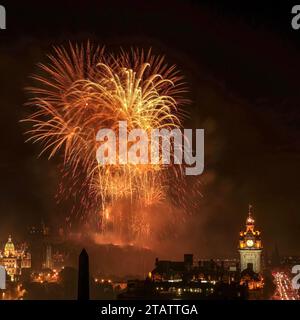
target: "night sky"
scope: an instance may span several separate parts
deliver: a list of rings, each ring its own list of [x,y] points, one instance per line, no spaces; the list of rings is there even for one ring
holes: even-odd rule
[[[43,61],[53,45],[65,44],[68,40],[80,42],[89,39],[112,50],[121,46],[125,48],[136,46],[147,48],[152,47],[155,53],[164,54],[170,63],[175,63],[185,76],[190,90],[188,95],[192,102],[187,108],[191,116],[183,126],[187,128],[205,128],[205,171],[202,178],[204,196],[197,214],[193,216],[182,231],[173,252],[191,251],[202,256],[235,256],[239,230],[244,225],[249,203],[253,204],[253,210],[258,226],[262,231],[264,246],[271,252],[276,242],[280,252],[286,254],[300,254],[298,242],[300,229],[299,199],[300,175],[300,96],[299,85],[300,63],[300,30],[296,31],[291,28],[291,4],[284,0],[282,5],[259,4],[250,0],[243,8],[238,2],[227,2],[226,6],[213,1],[113,1],[11,1],[0,1],[7,9],[7,30],[0,30],[0,92],[1,98],[0,157],[0,240],[4,241],[10,232],[21,238],[28,225],[44,220],[57,226],[62,224],[66,208],[55,204],[54,198],[59,178],[56,160],[47,161],[46,157],[37,158],[40,148],[25,142],[24,127],[18,122],[26,114],[23,106],[27,98],[23,88],[31,84],[29,76],[36,71],[36,64]]]

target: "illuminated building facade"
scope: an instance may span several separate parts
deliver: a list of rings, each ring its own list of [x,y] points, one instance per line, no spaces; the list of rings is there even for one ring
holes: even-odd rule
[[[206,260],[200,260],[195,265],[192,254],[184,254],[184,261],[174,261],[160,260],[156,259],[154,270],[149,275],[152,281],[157,282],[170,282],[168,283],[184,282],[189,283],[194,282],[215,284],[220,281],[226,283],[237,282],[239,279],[239,272],[236,261],[233,261],[225,265],[224,261]]]
[[[11,237],[10,235],[7,242],[8,243],[6,243],[2,252],[0,252],[0,265],[3,265],[5,267],[7,274],[10,278],[11,281],[16,281],[21,274],[23,269],[27,268],[31,268],[31,256],[29,252],[27,250],[25,246],[22,246],[18,249],[16,249]]]
[[[246,220],[246,230],[240,232],[239,247],[240,258],[241,272],[249,268],[252,268],[254,272],[258,274],[262,272],[261,263],[262,245],[261,238],[261,234],[259,230],[255,230],[255,221],[252,216],[251,205],[249,205],[249,209],[248,216]]]
[[[227,258],[226,263],[222,260],[217,261],[213,260],[202,260],[194,263],[192,254],[185,254],[183,261],[173,261],[156,259],[155,268],[148,275],[145,281],[134,280],[128,281],[126,291],[122,293],[117,297],[120,299],[150,298],[161,299],[219,299],[225,298],[230,299],[246,299],[248,294],[248,286],[240,283],[240,274],[236,260],[229,261]]]

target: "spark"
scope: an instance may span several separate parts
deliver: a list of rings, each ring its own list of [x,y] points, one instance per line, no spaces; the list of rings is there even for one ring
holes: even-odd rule
[[[103,47],[93,46],[89,42],[85,45],[71,44],[67,47],[54,47],[54,54],[48,55],[49,63],[39,64],[40,72],[32,77],[36,84],[27,89],[31,96],[25,107],[31,108],[29,116],[22,121],[30,123],[31,127],[27,132],[29,141],[40,144],[41,150],[40,155],[47,154],[49,159],[58,154],[62,155],[62,177],[68,179],[69,183],[60,188],[60,193],[67,197],[79,198],[82,212],[100,212],[102,226],[112,219],[111,206],[122,199],[142,206],[150,206],[166,200],[169,196],[170,185],[175,181],[180,195],[180,186],[183,179],[181,166],[156,164],[135,164],[121,164],[101,166],[96,160],[96,151],[99,144],[95,139],[97,131],[101,128],[110,128],[117,132],[119,121],[127,121],[127,129],[140,128],[149,131],[153,128],[182,128],[182,120],[186,114],[182,108],[187,101],[184,97],[186,87],[182,77],[176,67],[167,65],[163,56],[155,56],[152,52],[134,48],[129,51],[120,50],[119,54],[108,54]],[[144,216],[132,218],[136,230],[138,225],[149,232],[149,225],[143,222]]]

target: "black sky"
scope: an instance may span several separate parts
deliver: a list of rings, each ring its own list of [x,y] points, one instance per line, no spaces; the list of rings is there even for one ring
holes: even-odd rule
[[[165,54],[171,63],[176,63],[189,82],[191,103],[189,107],[191,117],[184,126],[206,129],[206,166],[203,178],[203,198],[199,212],[182,233],[183,250],[197,250],[199,255],[232,255],[236,248],[238,232],[245,219],[248,203],[252,203],[258,225],[262,229],[266,247],[271,251],[276,241],[283,253],[299,253],[298,242],[300,227],[300,216],[298,207],[300,172],[299,158],[300,144],[299,78],[300,70],[300,32],[291,28],[291,4],[283,0],[281,5],[249,1],[242,6],[237,2],[226,1],[226,5],[212,1],[42,1],[10,1],[5,5],[7,12],[7,30],[0,30],[0,93],[1,97],[0,144],[1,151],[0,166],[0,240],[4,240],[9,232],[22,232],[28,224],[38,222],[42,219],[52,222],[64,215],[64,208],[56,206],[53,200],[58,180],[58,175],[55,161],[48,161],[44,158],[37,159],[38,147],[24,143],[23,129],[18,122],[24,114],[23,104],[27,100],[23,88],[30,83],[29,75],[35,71],[37,63],[44,60],[52,45],[63,44],[68,40],[80,42],[88,39],[112,49],[122,46],[126,48],[131,46],[152,47],[154,52]]]

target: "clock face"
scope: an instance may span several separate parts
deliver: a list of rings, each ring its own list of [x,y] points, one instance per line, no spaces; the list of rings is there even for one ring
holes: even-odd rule
[[[252,247],[254,243],[253,240],[247,240],[246,243],[248,247]]]

